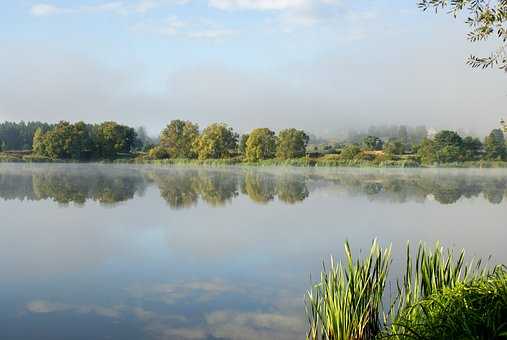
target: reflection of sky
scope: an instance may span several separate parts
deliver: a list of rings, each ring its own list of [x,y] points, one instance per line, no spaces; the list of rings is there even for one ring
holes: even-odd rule
[[[218,207],[201,200],[191,207],[174,210],[162,199],[158,185],[148,185],[144,194],[112,206],[90,201],[81,206],[61,206],[49,199],[30,201],[8,200],[0,201],[1,230],[0,245],[0,335],[30,339],[42,334],[51,339],[65,339],[79,331],[85,339],[107,336],[114,339],[165,338],[199,339],[204,338],[277,338],[284,339],[305,338],[305,326],[303,297],[311,272],[316,276],[325,257],[341,254],[343,241],[348,239],[355,249],[366,248],[375,236],[383,243],[393,242],[394,254],[402,254],[406,240],[433,242],[438,239],[445,244],[467,249],[471,255],[487,256],[492,253],[498,261],[507,262],[507,252],[504,248],[506,204],[491,204],[480,195],[445,205],[433,200],[398,202],[373,199],[367,195],[350,191],[331,181],[320,181],[307,186],[311,192],[301,203],[289,204],[276,200],[261,205],[242,194]]]

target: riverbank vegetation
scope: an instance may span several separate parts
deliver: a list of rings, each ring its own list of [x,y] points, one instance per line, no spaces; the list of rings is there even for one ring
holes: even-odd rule
[[[386,288],[391,262],[391,247],[383,248],[374,242],[368,255],[363,259],[354,259],[349,244],[345,243],[345,261],[336,264],[332,259],[330,269],[324,268],[319,281],[306,294],[307,313],[309,324],[308,338],[313,340],[320,339],[346,340],[351,339],[489,339],[499,339],[507,336],[507,273],[505,266],[498,266],[489,270],[480,261],[465,263],[464,250],[456,256],[450,251],[445,251],[438,243],[433,250],[420,243],[414,259],[408,246],[403,277],[396,282],[397,290],[395,294],[387,294]]]
[[[7,122],[0,124],[0,161],[25,161],[29,162],[62,161],[108,161],[151,162],[163,164],[187,164],[228,165],[232,164],[263,165],[390,167],[446,166],[461,167],[504,167],[507,163],[507,147],[502,129],[494,129],[481,141],[478,137],[463,136],[454,131],[446,130],[435,133],[430,132],[423,127],[410,128],[403,126],[370,128],[368,133],[352,133],[341,141],[320,140],[310,136],[305,131],[292,128],[284,129],[277,133],[269,128],[257,128],[241,136],[225,123],[213,123],[201,131],[198,125],[189,121],[173,120],[162,130],[158,139],[149,138],[143,128],[135,129],[112,121],[95,124],[60,122],[54,125],[39,122],[21,123]]]

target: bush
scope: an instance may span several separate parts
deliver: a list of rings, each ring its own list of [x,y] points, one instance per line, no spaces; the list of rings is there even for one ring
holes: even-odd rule
[[[361,151],[360,147],[356,145],[346,145],[342,150],[340,154],[341,158],[346,160],[350,160],[354,159],[356,155],[358,155]]]
[[[166,159],[170,158],[169,151],[168,153],[167,149],[161,146],[156,146],[149,150],[148,155],[149,158],[152,159],[156,160],[161,159]]]

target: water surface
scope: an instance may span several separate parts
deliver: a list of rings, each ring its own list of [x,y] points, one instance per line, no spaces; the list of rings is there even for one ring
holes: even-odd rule
[[[114,165],[74,165],[0,164],[0,339],[265,339],[304,339],[306,326],[303,297],[310,282],[310,272],[316,277],[325,258],[342,255],[343,241],[349,240],[356,251],[367,249],[375,237],[383,244],[393,243],[395,257],[403,254],[406,240],[432,243],[439,239],[446,246],[467,249],[469,256],[492,257],[494,262],[507,263],[506,235],[507,205],[507,170],[398,170],[259,168],[199,168]]]

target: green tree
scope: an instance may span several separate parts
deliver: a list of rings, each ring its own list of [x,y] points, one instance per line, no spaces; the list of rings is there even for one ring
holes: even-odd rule
[[[361,149],[358,145],[352,144],[348,145],[347,145],[341,150],[340,157],[345,160],[350,160],[354,159],[357,155],[361,153]]]
[[[432,140],[425,138],[418,147],[417,151],[417,155],[423,164],[431,164],[437,161],[434,143]]]
[[[503,0],[419,0],[418,4],[421,9],[425,11],[429,9],[444,9],[456,18],[460,13],[465,12],[466,22],[470,27],[470,31],[467,35],[468,40],[472,42],[483,41],[492,38],[498,39],[499,48],[486,57],[469,56],[467,63],[475,68],[480,67],[484,68],[496,65],[501,69],[507,71],[507,52],[506,54],[507,30],[506,26],[507,20],[507,1]]]
[[[368,150],[381,150],[383,146],[383,142],[379,137],[373,136],[369,135],[371,136],[366,136],[363,140],[363,146]]]
[[[433,141],[434,143],[434,148],[436,159],[436,161],[440,163],[455,162],[464,160],[464,145],[462,137],[454,131],[444,130],[436,134]]]
[[[232,129],[225,124],[215,123],[206,128],[194,143],[194,149],[199,159],[212,159],[229,158],[237,151],[238,136]]]
[[[444,130],[439,132],[435,135],[434,140],[436,148],[440,149],[449,146],[462,147],[463,145],[463,139],[456,132],[447,130]]]
[[[54,126],[49,124],[40,122],[26,122],[26,123],[22,121],[18,123],[14,122],[7,122],[0,123],[0,140],[2,140],[4,144],[4,150],[31,150],[32,148],[33,137],[36,130],[41,129],[43,133],[47,131]]]
[[[478,138],[475,138],[468,136],[463,139],[464,158],[471,161],[476,160],[480,158],[483,147],[482,143],[481,142]]]
[[[151,159],[156,159],[154,160],[161,159],[166,159],[170,158],[170,155],[167,149],[168,148],[166,148],[162,146],[158,145],[153,147],[148,151],[148,157]]]
[[[393,140],[389,140],[384,146],[384,150],[385,154],[390,156],[395,155],[400,155],[404,154],[405,150],[405,144],[400,141],[395,139]]]
[[[306,148],[309,141],[309,137],[304,131],[291,128],[280,131],[277,139],[276,152],[276,156],[281,159],[288,159],[297,158],[305,156],[306,152]]]
[[[246,143],[245,155],[247,160],[253,162],[265,159],[274,158],[276,151],[276,138],[274,132],[267,128],[258,128],[253,130],[250,134]]]
[[[484,147],[485,151],[484,158],[488,160],[506,160],[507,152],[505,142],[505,138],[502,130],[498,129],[494,129],[485,139]]]
[[[35,132],[34,134],[33,141],[33,151],[35,154],[42,155],[46,155],[45,142],[45,135],[42,129],[38,128]]]
[[[40,128],[34,132],[33,149],[35,153],[44,156],[54,159],[74,159],[78,160],[83,158],[91,145],[90,133],[88,127],[82,121],[75,124],[63,121],[62,121],[44,134]]]
[[[243,134],[240,139],[239,144],[239,151],[241,155],[245,156],[246,150],[246,143],[249,137],[249,134]]]
[[[116,157],[118,153],[129,153],[133,148],[135,144],[136,136],[135,130],[133,128],[119,124],[115,122],[109,121],[110,122],[105,122],[99,125],[94,126],[94,139],[96,150],[96,157],[111,159]]]
[[[167,149],[172,158],[195,158],[196,154],[193,149],[194,142],[199,138],[199,126],[189,121],[177,120],[173,120],[162,132],[160,138],[160,144]]]

